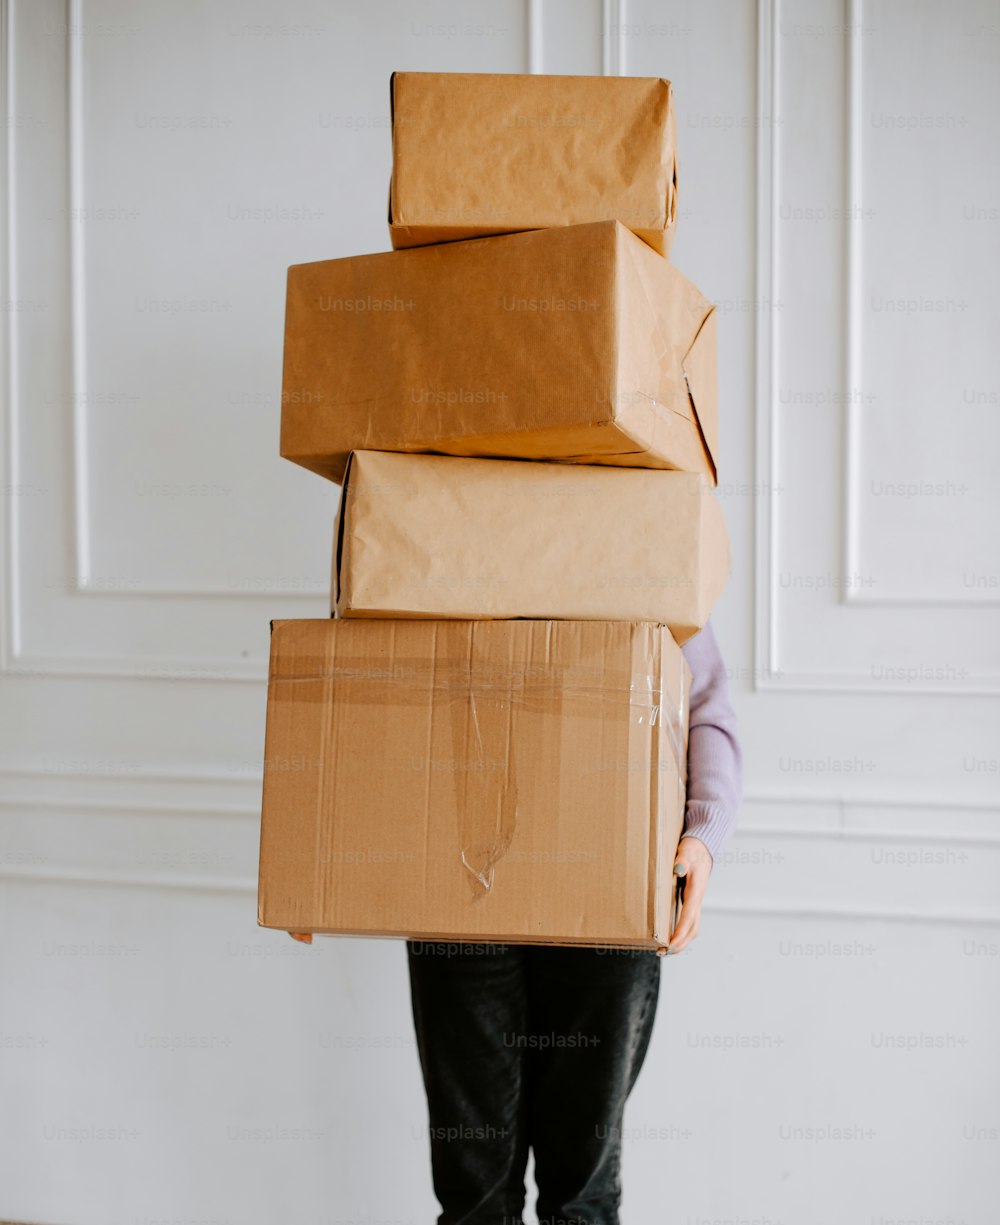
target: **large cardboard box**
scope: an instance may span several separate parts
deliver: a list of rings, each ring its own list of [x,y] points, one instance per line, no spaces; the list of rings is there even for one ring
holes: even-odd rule
[[[664,627],[624,622],[326,620],[273,622],[267,713],[259,885],[259,924],[284,930],[437,939],[656,948],[669,941],[675,895],[672,865],[683,822],[689,673],[680,650]]]
[[[658,78],[398,72],[391,79],[393,161],[389,217],[392,245],[397,248],[487,235],[611,219],[619,219],[663,256],[669,254],[677,211],[677,170],[675,121],[671,82]]]
[[[611,221],[293,266],[288,275],[280,454],[337,482],[342,479],[350,450],[361,449],[537,459],[702,471],[714,481],[718,454],[714,307],[682,274],[618,222]]]
[[[666,624],[681,644],[704,626],[729,574],[729,545],[721,507],[703,474],[587,466],[572,467],[540,463],[357,451],[349,464],[338,516],[333,557],[332,607],[341,617],[542,618],[651,621]]]

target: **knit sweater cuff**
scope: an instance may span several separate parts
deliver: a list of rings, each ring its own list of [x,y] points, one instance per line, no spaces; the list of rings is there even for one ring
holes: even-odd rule
[[[695,836],[704,843],[711,855],[714,863],[729,837],[735,815],[723,806],[712,802],[694,800],[687,804],[682,836]]]

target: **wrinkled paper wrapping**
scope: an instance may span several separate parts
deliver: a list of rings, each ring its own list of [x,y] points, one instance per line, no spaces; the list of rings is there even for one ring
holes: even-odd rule
[[[334,481],[342,481],[349,452],[362,449],[547,460],[702,472],[715,484],[718,453],[715,308],[692,283],[621,224],[610,221],[292,266],[288,273],[280,454]]]
[[[669,254],[677,213],[676,129],[671,82],[658,78],[593,76],[396,72],[391,81],[393,163],[389,211],[390,237],[395,248],[610,219],[620,220],[661,255]]]
[[[730,552],[722,508],[703,474],[359,451],[351,455],[333,539],[332,600],[338,616],[360,617],[621,619],[665,623],[681,644],[704,626],[728,576]]]

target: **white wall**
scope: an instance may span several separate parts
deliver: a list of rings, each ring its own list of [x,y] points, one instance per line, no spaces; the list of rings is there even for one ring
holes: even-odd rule
[[[268,619],[324,614],[333,487],[277,458],[284,271],[289,263],[387,248],[388,79],[391,69],[614,72],[672,77],[680,106],[681,206],[674,261],[721,305],[722,496],[736,552],[733,578],[715,618],[733,675],[748,757],[747,804],[729,854],[716,873],[696,951],[665,963],[658,1032],[628,1117],[625,1218],[628,1222],[979,1225],[995,1221],[999,1133],[996,1019],[1000,998],[997,525],[1000,16],[991,0],[758,0],[493,0],[474,3],[304,0],[10,0],[3,5],[5,94],[3,633],[0,697],[0,1217],[63,1224],[426,1222],[433,1218],[422,1093],[411,1035],[402,945],[329,939],[309,949],[256,927],[255,881]]]

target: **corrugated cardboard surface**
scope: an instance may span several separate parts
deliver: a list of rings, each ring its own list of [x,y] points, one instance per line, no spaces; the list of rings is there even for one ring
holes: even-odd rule
[[[393,171],[390,193],[390,236],[396,248],[502,233],[617,218],[664,256],[670,251],[677,206],[676,134],[671,83],[660,78],[397,72],[392,77]]]
[[[666,624],[680,643],[703,627],[729,573],[729,544],[721,508],[702,474],[359,451],[353,454],[344,488],[333,558],[333,606],[342,617],[545,618],[652,621]]]
[[[674,898],[673,858],[683,823],[689,673],[682,655],[665,627],[624,622],[327,620],[274,621],[268,696],[259,885],[259,924],[292,931],[646,947],[666,944]]]
[[[281,455],[340,482],[351,450],[364,449],[537,459],[702,471],[715,481],[717,450],[714,307],[683,275],[618,222],[610,221],[293,266],[288,273],[281,439]]]

